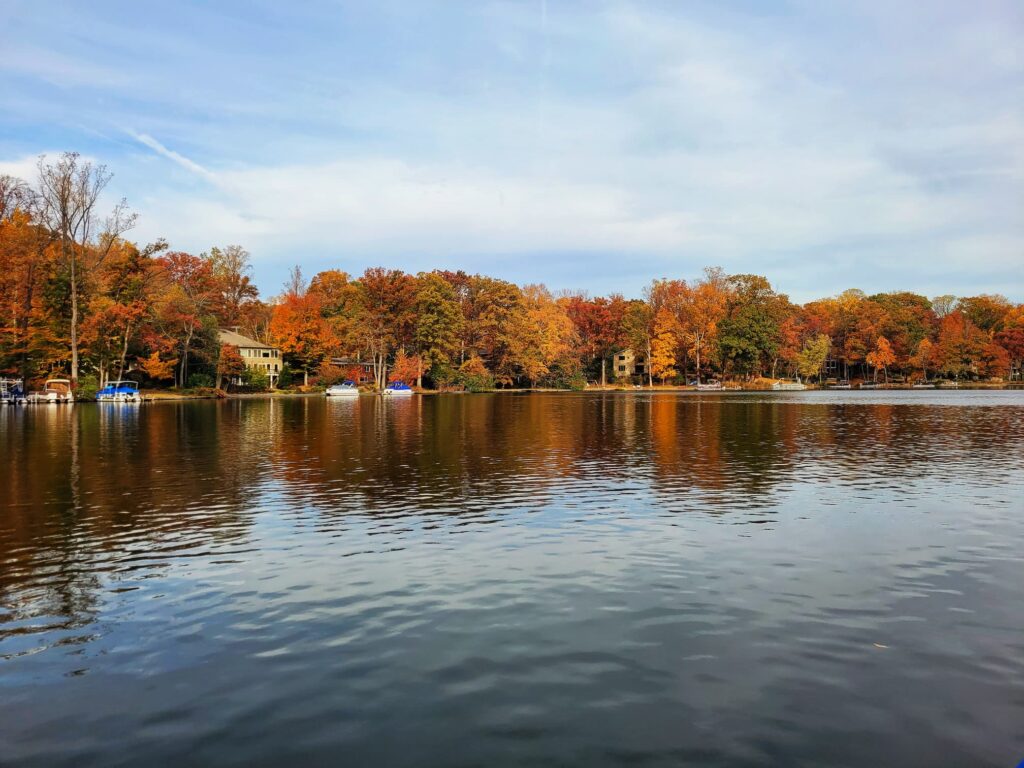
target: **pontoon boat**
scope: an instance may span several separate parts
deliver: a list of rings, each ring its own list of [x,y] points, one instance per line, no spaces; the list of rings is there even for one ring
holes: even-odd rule
[[[23,402],[39,404],[47,403],[51,404],[74,403],[74,397],[70,380],[64,379],[50,379],[45,382],[43,390],[30,392],[23,398]]]
[[[98,391],[96,395],[97,401],[104,402],[139,402],[141,399],[138,384],[133,381],[115,381],[110,382]]]

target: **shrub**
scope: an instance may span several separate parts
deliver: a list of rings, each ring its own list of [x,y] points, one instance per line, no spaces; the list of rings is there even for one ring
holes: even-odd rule
[[[469,392],[478,392],[493,389],[495,385],[495,379],[479,356],[474,355],[465,361],[459,368],[458,380]]]
[[[90,374],[79,378],[77,387],[75,391],[75,398],[79,400],[94,400],[99,387],[97,377]]]
[[[288,388],[292,386],[294,377],[293,372],[286,365],[280,372],[277,381],[277,386],[280,388]]]
[[[446,362],[437,362],[432,365],[427,375],[437,389],[442,390],[450,389],[454,386],[460,386],[459,379],[459,373]]]
[[[215,381],[214,383],[213,377],[206,373],[198,372],[189,375],[187,382],[187,388],[192,389],[213,389]]]
[[[269,387],[269,377],[265,372],[255,369],[247,368],[242,375],[242,383],[245,388],[250,391],[266,391]]]

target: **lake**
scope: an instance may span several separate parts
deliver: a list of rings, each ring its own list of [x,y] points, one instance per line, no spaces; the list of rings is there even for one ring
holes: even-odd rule
[[[512,394],[340,400],[305,398],[4,408],[0,413],[0,761],[4,766],[325,765],[406,766],[1016,766],[1024,752],[1024,392],[853,392],[741,394]]]

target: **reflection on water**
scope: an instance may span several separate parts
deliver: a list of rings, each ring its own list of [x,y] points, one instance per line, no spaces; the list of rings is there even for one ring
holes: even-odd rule
[[[1012,765],[1024,755],[1024,393],[885,392],[742,395],[512,395],[341,400],[297,399],[0,409],[0,763],[19,765],[261,764],[466,765]]]

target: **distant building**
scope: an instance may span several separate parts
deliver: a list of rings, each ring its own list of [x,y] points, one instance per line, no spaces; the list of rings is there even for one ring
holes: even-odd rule
[[[222,345],[226,344],[236,346],[247,368],[265,373],[269,377],[271,389],[275,387],[281,371],[281,354],[280,349],[244,336],[235,331],[221,329],[219,333],[219,340]]]
[[[612,373],[613,377],[618,379],[638,377],[642,378],[647,375],[647,362],[646,357],[642,354],[636,354],[630,349],[625,349],[619,351],[613,355],[613,362]]]
[[[359,374],[352,379],[358,384],[363,384],[375,381],[373,365],[371,362],[362,361],[358,358],[346,357],[333,357],[329,360],[331,365],[349,370],[357,369]]]

